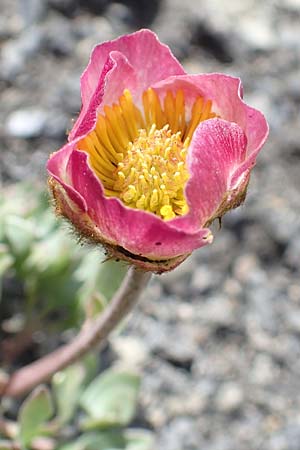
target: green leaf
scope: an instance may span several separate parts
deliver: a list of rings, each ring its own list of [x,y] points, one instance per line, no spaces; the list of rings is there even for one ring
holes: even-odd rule
[[[58,229],[52,232],[41,240],[34,243],[29,256],[26,261],[26,268],[28,272],[34,271],[37,275],[50,276],[54,276],[64,271],[69,264],[74,252],[76,252],[75,244],[70,239],[63,230]]]
[[[6,241],[9,246],[11,251],[14,256],[21,259],[25,257],[29,254],[31,246],[33,242],[34,238],[34,231],[33,224],[28,220],[26,220],[20,217],[11,215],[7,217],[4,223],[4,232]]]
[[[60,423],[67,423],[74,415],[82,388],[86,373],[85,374],[85,369],[82,363],[78,363],[68,367],[68,368],[63,371],[58,372],[54,375],[52,380],[53,392],[57,408],[57,417]]]
[[[91,433],[87,433],[80,436],[77,440],[62,446],[58,450],[121,450],[125,449],[126,442],[122,433],[118,430],[110,430],[112,431],[107,431]]]
[[[119,372],[112,370],[107,370],[96,378],[86,389],[81,396],[80,403],[82,407],[90,417],[83,426],[90,427],[125,426],[131,421],[135,413],[140,382],[140,378],[135,374],[123,372]]]
[[[7,269],[8,269],[13,265],[14,259],[10,253],[9,254],[9,249],[7,245],[3,244],[0,243],[0,277],[5,273]]]
[[[78,293],[78,297],[80,302],[83,307],[89,303],[94,301],[94,299],[101,299],[99,306],[110,300],[115,292],[119,287],[126,273],[127,269],[124,264],[111,261],[103,262],[104,255],[96,251],[87,253],[77,271],[76,275],[83,284]]]
[[[99,273],[97,279],[97,285],[101,294],[105,296],[105,298],[109,301],[120,286],[123,279],[127,271],[126,265],[120,262],[117,262],[110,260],[109,261],[103,262],[100,268]]]
[[[48,388],[44,386],[38,386],[25,400],[20,408],[18,421],[20,428],[19,437],[22,444],[26,447],[29,445],[33,438],[39,434],[41,427],[53,414],[53,406]]]
[[[134,429],[130,429],[126,431],[125,435],[127,443],[126,448],[126,450],[152,450],[154,446],[154,438],[153,433],[147,430]]]

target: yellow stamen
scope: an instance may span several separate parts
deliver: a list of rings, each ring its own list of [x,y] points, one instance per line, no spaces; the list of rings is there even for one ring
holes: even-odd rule
[[[115,183],[114,190],[119,192],[119,198],[126,204],[134,204],[134,207],[147,210],[161,217],[165,220],[169,220],[178,215],[182,215],[182,211],[187,211],[186,203],[183,192],[183,187],[189,177],[185,162],[185,152],[182,157],[183,144],[180,138],[180,132],[173,134],[167,125],[158,131],[154,124],[148,133],[144,130],[140,130],[138,136],[130,147],[130,151],[125,156],[123,163],[118,165],[118,178]],[[133,172],[134,176],[130,176]]]
[[[212,102],[198,95],[191,108],[190,113],[186,111],[184,91],[180,89],[175,93],[168,91],[162,100],[159,93],[149,87],[141,97],[143,108],[139,109],[133,101],[130,91],[125,89],[117,104],[104,106],[104,111],[98,117],[95,129],[78,143],[78,149],[88,153],[90,164],[101,181],[104,187],[106,197],[118,197],[127,207],[145,210],[153,213],[165,220],[169,220],[187,213],[188,209],[184,193],[184,189],[189,176],[186,164],[186,159],[188,148],[196,128],[201,121],[216,117],[212,109]]]

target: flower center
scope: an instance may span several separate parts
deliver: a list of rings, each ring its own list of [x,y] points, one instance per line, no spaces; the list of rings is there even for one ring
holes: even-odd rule
[[[106,197],[118,197],[126,206],[151,212],[166,220],[186,214],[188,209],[184,193],[184,189],[189,176],[186,164],[186,156],[190,140],[199,122],[217,116],[211,110],[211,100],[205,101],[200,95],[195,101],[191,109],[189,120],[186,119],[186,111],[183,91],[179,90],[175,95],[168,90],[162,103],[155,90],[149,88],[142,96],[143,112],[134,104],[130,92],[126,89],[120,98],[118,104],[104,107],[104,114],[99,115],[95,129],[78,143],[78,149],[88,152],[91,166],[103,184]]]
[[[149,132],[144,129],[139,130],[138,136],[134,141],[129,143],[127,152],[123,162],[118,162],[117,180],[114,185],[114,190],[120,193],[120,198],[126,205],[131,207],[150,211],[160,216],[166,220],[174,218],[177,215],[182,215],[186,213],[188,209],[184,196],[183,188],[189,177],[185,162],[188,138],[183,145],[180,138],[180,131],[172,134],[168,124],[158,131],[154,123]]]

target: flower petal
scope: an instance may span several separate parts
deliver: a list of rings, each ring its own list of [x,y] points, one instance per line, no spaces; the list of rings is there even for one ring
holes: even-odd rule
[[[189,150],[187,161],[190,174],[190,178],[186,186],[186,196],[190,211],[187,215],[194,220],[195,226],[203,225],[208,222],[218,209],[224,200],[230,197],[234,190],[239,188],[237,182],[242,184],[245,180],[241,173],[238,181],[235,176],[235,173],[244,162],[246,157],[247,147],[247,140],[244,132],[237,124],[219,119],[211,119],[200,123],[194,134]],[[246,168],[243,175],[247,176]]]
[[[81,78],[82,110],[70,135],[71,140],[83,133],[90,128],[95,120],[95,112],[102,102],[109,105],[119,98],[125,88],[132,90],[138,95],[154,83],[173,75],[184,75],[185,71],[166,45],[161,43],[152,31],[145,29],[96,46],[93,51],[88,65]],[[110,75],[111,70],[115,72],[114,76]],[[103,97],[105,91],[105,101]],[[106,92],[110,91],[111,95]]]
[[[181,89],[184,91],[186,104],[188,108],[192,105],[196,97],[200,95],[207,99],[212,100],[213,105],[211,109],[223,119],[238,124],[246,134],[248,143],[247,150],[248,155],[252,154],[256,155],[266,140],[268,133],[268,125],[262,113],[246,104],[242,99],[242,85],[240,79],[222,74],[215,73],[211,74],[187,75],[173,77],[173,76],[156,84],[153,88],[161,95],[165,95],[166,89],[175,92]]]
[[[101,44],[96,46],[93,51],[88,65],[82,76],[81,81],[82,101],[84,105],[89,103],[98,85],[99,79],[109,55],[112,51],[117,51],[123,54],[126,58],[131,66],[134,67],[138,75],[138,80],[141,85],[141,89],[143,90],[151,85],[172,75],[180,75],[185,74],[183,67],[172,54],[169,48],[158,40],[156,34],[149,30],[145,29],[133,33]]]
[[[107,243],[119,246],[133,254],[156,260],[173,258],[180,255],[190,254],[193,250],[211,242],[212,238],[210,230],[199,228],[190,234],[170,226],[158,217],[147,212],[126,207],[117,198],[106,198],[103,193],[103,189],[98,179],[88,165],[88,155],[84,152],[73,150],[70,154],[67,146],[51,157],[48,164],[48,169],[50,173],[62,186],[75,203],[79,206],[86,205],[86,212],[102,237]],[[60,161],[65,156],[68,160],[66,173],[63,180],[60,175],[58,160],[58,153]],[[71,184],[65,183],[67,178]],[[77,195],[74,199],[74,190]],[[78,198],[82,199],[79,205]]]
[[[133,68],[128,62],[124,55],[117,51],[113,51],[109,55],[99,81],[97,89],[91,99],[88,109],[83,106],[80,114],[69,136],[69,141],[81,136],[85,135],[92,130],[96,123],[97,116],[101,111],[100,105],[110,105],[119,99],[125,88],[132,90],[135,90],[137,85],[137,81],[135,72]]]
[[[51,155],[47,163],[47,169],[49,173],[54,179],[60,183],[65,190],[67,194],[72,201],[78,208],[84,212],[88,211],[87,210],[87,206],[85,201],[83,197],[75,190],[69,177],[67,169],[70,158],[75,145],[74,141],[73,143],[66,144],[63,148]]]

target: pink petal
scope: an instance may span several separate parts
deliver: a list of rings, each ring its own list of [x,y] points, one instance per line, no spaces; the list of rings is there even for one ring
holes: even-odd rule
[[[96,46],[93,51],[88,65],[82,76],[81,81],[82,100],[83,104],[88,104],[97,87],[99,81],[99,77],[103,69],[109,55],[113,50],[122,53],[132,67],[134,67],[138,75],[138,80],[143,90],[151,85],[172,75],[182,75],[186,73],[180,64],[172,54],[169,48],[158,40],[156,34],[149,30],[145,29],[136,32]]]
[[[47,163],[47,169],[50,175],[57,181],[62,185],[70,199],[74,202],[77,207],[84,212],[88,211],[86,203],[84,199],[74,188],[67,172],[67,169],[70,158],[75,145],[74,142],[66,145],[61,149],[55,153],[51,155]]]
[[[186,73],[180,64],[172,54],[169,48],[158,40],[156,34],[149,30],[144,29],[111,41],[106,42],[95,47],[93,51],[88,65],[81,78],[82,110],[69,139],[72,139],[80,134],[91,125],[90,110],[93,109],[93,116],[103,100],[103,91],[109,89],[113,95],[107,96],[104,103],[109,104],[118,100],[125,87],[129,89],[137,90],[136,94],[138,95],[153,84],[170,76],[175,75],[182,75]],[[118,89],[113,93],[113,87],[109,88],[110,81],[108,78],[109,72],[115,69],[117,73],[114,77],[114,82]],[[87,125],[83,126],[83,131],[81,123],[84,119],[88,121]],[[123,67],[119,66],[121,55],[123,56]],[[130,76],[128,72],[135,71],[134,75]],[[89,109],[89,116],[85,119],[86,113]],[[124,65],[128,66],[124,71]],[[118,52],[119,56],[115,56]]]
[[[123,93],[124,89],[126,88],[133,91],[137,89],[138,84],[135,70],[129,63],[125,56],[121,53],[113,50],[109,55],[103,70],[99,79],[97,88],[95,91],[87,108],[83,105],[81,112],[69,136],[69,140],[73,140],[77,137],[85,135],[95,126],[98,113],[101,113],[104,105],[110,105],[118,100]]]
[[[184,90],[187,107],[190,108],[197,96],[201,95],[206,99],[210,99],[213,103],[212,110],[225,120],[237,123],[246,134],[248,143],[247,152],[248,155],[253,154],[254,158],[266,140],[268,133],[268,125],[262,113],[246,104],[242,99],[242,85],[240,79],[222,74],[216,73],[212,74],[187,75],[171,77],[158,83],[153,87],[161,96],[165,95],[166,89],[175,92],[180,89]]]
[[[186,196],[190,211],[186,218],[176,219],[182,226],[192,223],[195,228],[204,224],[210,219],[217,210],[219,206],[224,199],[230,192],[239,187],[236,180],[235,173],[244,162],[246,157],[247,147],[247,140],[244,132],[238,125],[219,119],[211,119],[200,123],[194,134],[189,150],[187,160],[189,171],[191,175],[186,187]],[[241,184],[244,180],[241,173],[238,182]],[[246,168],[244,173],[246,176]]]
[[[59,153],[63,153],[68,160],[66,177],[70,179],[70,185],[59,177],[59,167],[55,160],[58,160],[57,153],[51,157],[48,164],[48,169],[51,175],[58,181],[77,204],[80,197],[80,205],[86,205],[86,211],[103,237],[108,243],[120,246],[134,254],[156,260],[163,259],[170,259],[180,255],[189,254],[195,249],[210,243],[212,239],[209,230],[199,228],[192,233],[187,233],[182,230],[178,230],[154,215],[146,212],[125,207],[118,199],[104,197],[101,184],[88,165],[88,154],[75,150],[69,155],[68,147],[64,147]],[[74,191],[78,197],[74,199]]]

